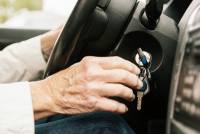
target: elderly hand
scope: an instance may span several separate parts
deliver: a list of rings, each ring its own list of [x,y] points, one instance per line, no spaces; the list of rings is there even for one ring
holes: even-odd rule
[[[53,30],[50,31],[46,33],[41,36],[41,47],[43,55],[46,61],[47,61],[50,55],[54,45],[62,29],[62,26],[58,27],[57,29]]]
[[[57,73],[57,74],[51,76],[44,80],[36,82],[31,83],[32,92],[33,106],[35,113],[35,117],[36,119],[58,113],[65,114],[74,114],[91,112],[98,111],[106,111],[118,113],[124,113],[128,111],[128,109],[126,105],[119,102],[110,98],[111,97],[119,97],[129,101],[133,101],[135,97],[133,93],[132,89],[138,89],[142,87],[142,82],[137,76],[140,72],[139,68],[135,65],[128,61],[118,57],[86,57],[81,61],[73,65],[67,69]]]

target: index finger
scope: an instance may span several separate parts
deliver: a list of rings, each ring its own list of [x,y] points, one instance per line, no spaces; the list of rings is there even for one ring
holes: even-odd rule
[[[103,69],[122,69],[130,72],[136,74],[140,74],[140,70],[136,65],[129,61],[117,56],[113,56],[115,57],[97,57],[97,59],[96,59],[99,64],[100,64]]]

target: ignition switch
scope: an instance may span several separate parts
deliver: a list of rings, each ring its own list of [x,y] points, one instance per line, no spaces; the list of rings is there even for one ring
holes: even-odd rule
[[[140,48],[138,48],[137,52],[138,50],[138,52],[136,56],[135,55],[135,59],[136,63],[140,66],[138,67],[142,67],[146,69],[146,73],[149,80],[151,80],[151,76],[150,69],[152,62],[152,57],[150,53],[144,51]]]

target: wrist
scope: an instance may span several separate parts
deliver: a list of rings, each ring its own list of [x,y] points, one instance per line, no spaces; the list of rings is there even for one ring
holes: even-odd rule
[[[51,109],[51,107],[53,104],[50,96],[49,95],[47,85],[45,84],[45,80],[41,80],[43,81],[31,82],[30,81],[30,86],[32,99],[32,103],[34,114],[35,120],[43,118],[50,116],[54,114]]]

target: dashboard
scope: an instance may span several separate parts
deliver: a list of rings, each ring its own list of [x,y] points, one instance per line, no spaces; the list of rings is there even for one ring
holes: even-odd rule
[[[200,46],[199,42],[200,36],[200,29],[199,25],[200,19],[200,1],[193,1],[187,12],[183,18],[180,24],[186,28],[180,30],[180,36],[176,59],[175,63],[174,72],[172,79],[172,83],[169,107],[168,124],[167,129],[168,133],[177,134],[196,134],[200,133],[200,127],[199,129],[200,121],[200,65]]]

